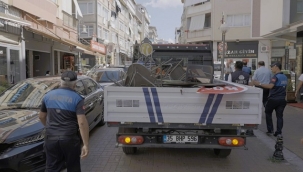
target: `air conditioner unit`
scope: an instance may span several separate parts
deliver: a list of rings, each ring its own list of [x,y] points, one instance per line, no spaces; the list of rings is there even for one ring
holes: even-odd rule
[[[260,48],[260,52],[264,53],[269,52],[269,50],[268,46],[261,46]]]

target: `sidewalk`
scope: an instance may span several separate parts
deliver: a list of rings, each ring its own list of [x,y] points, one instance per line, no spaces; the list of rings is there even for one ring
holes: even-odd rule
[[[301,138],[303,138],[303,109],[298,108],[287,105],[284,112],[284,125],[282,130],[282,134],[284,139],[284,147],[295,154],[303,160],[303,146],[300,142]],[[265,133],[267,132],[265,115],[264,113],[264,109],[263,107],[262,123],[259,127],[259,130]],[[273,116],[273,122],[275,129],[276,127],[276,116],[274,111]],[[276,137],[272,136],[268,136],[275,140],[276,140]]]

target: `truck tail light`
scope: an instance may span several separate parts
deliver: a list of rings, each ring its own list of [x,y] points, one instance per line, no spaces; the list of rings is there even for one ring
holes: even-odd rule
[[[142,144],[144,142],[144,138],[141,136],[119,136],[118,138],[118,142],[122,144],[129,145]]]
[[[225,146],[235,146],[233,147],[243,146],[245,144],[245,140],[243,138],[239,137],[220,137],[218,140],[220,145]]]

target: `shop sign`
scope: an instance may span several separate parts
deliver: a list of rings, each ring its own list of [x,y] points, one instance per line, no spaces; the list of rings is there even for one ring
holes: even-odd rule
[[[92,40],[91,41],[91,47],[92,51],[94,51],[98,52],[102,54],[106,54],[106,47],[104,45]]]
[[[227,42],[227,48],[225,54],[225,58],[257,58],[258,56],[258,41],[247,41],[243,42]],[[218,49],[218,55],[222,55],[222,51],[221,51]],[[218,43],[218,47],[220,43]]]
[[[285,49],[272,49],[271,52],[271,56],[274,57],[281,57],[285,55]]]

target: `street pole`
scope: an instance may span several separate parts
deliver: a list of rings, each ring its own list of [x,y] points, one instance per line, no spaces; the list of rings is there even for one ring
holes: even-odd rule
[[[223,47],[222,51],[221,64],[221,80],[224,80],[224,67],[225,67],[224,63],[225,49],[225,32],[222,32],[222,39]]]

